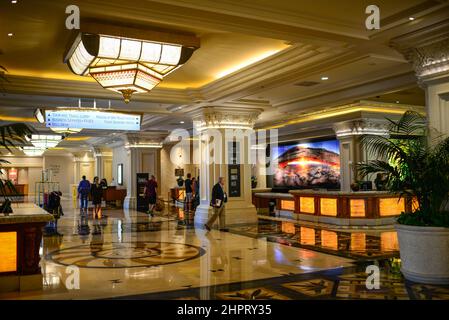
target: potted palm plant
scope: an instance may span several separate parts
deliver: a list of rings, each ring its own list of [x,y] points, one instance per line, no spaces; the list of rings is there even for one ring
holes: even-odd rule
[[[407,199],[413,203],[413,212],[403,212],[398,218],[395,227],[397,231],[402,265],[401,270],[406,279],[422,283],[449,284],[449,213],[447,207],[449,200],[449,138],[436,135],[426,124],[425,118],[417,112],[408,111],[397,121],[389,120],[391,124],[387,135],[367,135],[362,137],[362,142],[367,149],[374,154],[383,155],[385,159],[379,159],[359,164],[360,173],[364,176],[373,173],[382,173],[385,177],[385,189]]]

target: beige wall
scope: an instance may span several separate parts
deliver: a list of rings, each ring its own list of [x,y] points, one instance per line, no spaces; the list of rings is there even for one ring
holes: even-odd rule
[[[197,150],[191,150],[190,159],[191,160],[187,159],[187,154],[183,153],[182,148],[175,145],[165,145],[161,150],[161,176],[160,183],[161,195],[164,199],[168,199],[168,193],[170,192],[170,188],[177,187],[177,176],[175,176],[175,168],[184,168],[184,180],[186,177],[187,173],[191,173],[195,178],[199,173],[199,166],[192,163],[193,156],[193,152],[197,152]],[[172,162],[170,155],[172,152],[175,162]]]
[[[127,178],[126,176],[130,170],[130,158],[127,151],[124,147],[121,146],[113,149],[112,166],[112,178],[110,184],[113,180],[114,185],[118,186],[117,176],[117,172],[118,164],[123,164],[123,186],[120,187],[126,188],[127,186]]]
[[[43,165],[44,169],[48,169],[52,171],[51,177],[51,181],[59,182],[61,192],[63,193],[63,196],[69,196],[71,193],[70,186],[74,180],[74,162],[73,156],[69,155],[63,155],[61,156],[44,156]]]
[[[34,194],[35,190],[35,183],[41,180],[43,163],[43,157],[14,157],[2,156],[2,158],[10,162],[10,164],[4,164],[3,167],[13,167],[18,169],[18,184],[28,184],[28,190],[29,194]]]

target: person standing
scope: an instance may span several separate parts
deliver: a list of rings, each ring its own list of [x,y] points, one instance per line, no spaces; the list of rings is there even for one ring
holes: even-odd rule
[[[78,198],[80,198],[81,205],[80,206],[81,210],[85,213],[87,213],[88,205],[88,198],[90,191],[90,183],[86,178],[86,176],[82,176],[82,179],[79,184],[78,189]]]
[[[218,183],[213,186],[212,191],[212,197],[210,205],[213,207],[213,214],[211,218],[207,222],[204,226],[209,232],[212,226],[217,218],[219,218],[219,231],[226,231],[225,226],[225,204],[227,201],[227,195],[224,189],[224,184],[225,182],[224,177],[219,177]]]
[[[193,191],[192,184],[191,175],[189,172],[187,175],[187,178],[184,183],[185,185],[185,190],[186,196],[184,202],[184,210],[185,212],[189,212],[191,208],[191,205],[193,197]]]
[[[93,183],[91,187],[91,194],[92,202],[94,206],[93,217],[95,219],[100,219],[101,217],[101,206],[103,191],[103,189],[98,177],[94,177],[94,179]]]
[[[147,181],[144,189],[144,193],[149,203],[149,209],[147,213],[154,217],[153,210],[157,200],[157,189],[158,185],[156,181],[155,175],[151,175],[151,178]]]

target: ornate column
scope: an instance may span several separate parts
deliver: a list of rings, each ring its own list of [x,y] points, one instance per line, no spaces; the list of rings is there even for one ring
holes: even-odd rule
[[[218,181],[218,177],[224,177],[226,182],[225,188],[228,195],[228,201],[225,212],[226,225],[231,225],[257,222],[257,214],[251,200],[251,163],[250,150],[254,124],[261,111],[260,109],[252,109],[221,107],[203,107],[192,113],[194,124],[194,133],[197,137],[198,149],[196,156],[196,162],[200,164],[200,195],[201,201],[195,215],[195,224],[203,226],[212,212],[210,205],[212,188]]]
[[[435,136],[442,134],[443,137],[449,135],[449,19],[447,20],[427,27],[400,37],[393,39],[391,44],[413,65],[419,84],[426,92],[426,108],[428,124],[430,128],[436,130]]]
[[[341,191],[351,191],[350,186],[354,181],[360,179],[356,167],[357,163],[379,158],[378,155],[369,154],[363,147],[360,141],[360,136],[366,134],[375,134],[382,135],[386,134],[386,121],[379,119],[361,119],[359,120],[355,120],[336,123],[333,128],[340,143],[340,165],[341,187]]]
[[[108,175],[105,172],[105,162],[108,161],[112,161],[112,152],[110,151],[102,150],[101,148],[95,147],[94,146],[95,170],[95,176],[98,176],[100,180]],[[109,179],[108,182],[110,183]]]
[[[162,147],[162,142],[166,135],[165,133],[157,132],[142,132],[137,134],[127,134],[122,137],[123,143],[119,149],[124,149],[126,153],[126,163],[124,163],[123,173],[124,185],[128,191],[124,201],[124,207],[127,209],[136,209],[137,192],[136,173],[145,173],[154,174],[159,182],[160,180],[160,150]],[[158,188],[158,192],[160,192],[160,188]]]

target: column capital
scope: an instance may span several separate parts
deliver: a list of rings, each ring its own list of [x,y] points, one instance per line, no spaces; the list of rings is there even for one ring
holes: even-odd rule
[[[338,139],[342,139],[357,136],[368,134],[381,135],[386,135],[388,132],[388,122],[383,119],[357,119],[359,120],[354,120],[336,123],[334,124],[333,128],[335,132]]]
[[[164,131],[158,131],[156,132],[147,132],[131,133],[127,133],[122,136],[122,140],[124,141],[124,146],[129,149],[132,148],[162,148],[162,144],[168,133]]]
[[[449,77],[449,19],[441,22],[398,37],[391,40],[391,46],[404,55],[405,58],[412,64],[419,81],[421,85],[428,81],[434,81],[443,78]]]
[[[223,107],[211,106],[209,107],[201,107],[190,113],[197,130],[202,130],[215,128],[243,129],[252,129],[254,126],[257,119],[263,110],[258,108],[246,109],[242,107]]]

